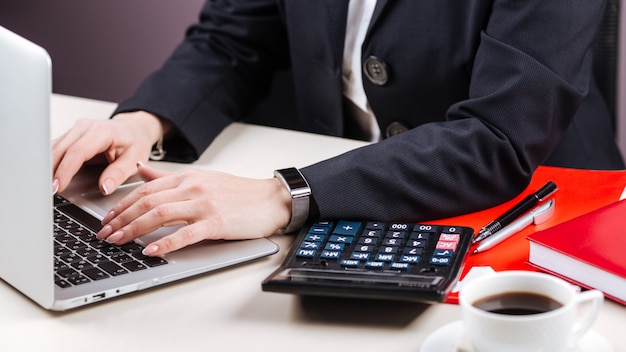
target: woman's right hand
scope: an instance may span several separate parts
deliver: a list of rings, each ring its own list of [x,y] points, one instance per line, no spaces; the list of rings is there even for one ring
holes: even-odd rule
[[[68,185],[73,177],[85,163],[94,162],[109,163],[100,176],[98,183],[101,192],[106,195],[110,194],[129,177],[137,172],[137,162],[147,162],[152,147],[165,132],[165,127],[161,120],[154,115],[144,111],[137,112],[121,113],[108,120],[98,120],[82,119],[77,121],[72,128],[53,141],[52,149],[53,161],[53,192],[62,192]]]

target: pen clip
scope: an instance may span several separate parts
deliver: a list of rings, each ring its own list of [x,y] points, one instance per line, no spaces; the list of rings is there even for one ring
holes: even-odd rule
[[[555,201],[554,199],[550,199],[550,200],[532,210],[531,212],[533,216],[533,224],[537,225],[545,222],[551,218],[554,213],[555,209],[554,205]]]

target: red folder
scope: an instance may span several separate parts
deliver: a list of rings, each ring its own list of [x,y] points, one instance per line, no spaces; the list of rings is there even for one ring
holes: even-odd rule
[[[528,264],[529,252],[529,243],[526,237],[534,232],[543,230],[592,211],[619,200],[626,185],[626,170],[610,171],[584,170],[541,166],[535,173],[527,189],[512,200],[486,210],[461,216],[433,221],[432,224],[440,224],[464,226],[472,227],[477,233],[486,224],[498,217],[526,196],[536,191],[548,181],[552,180],[558,185],[558,191],[554,194],[555,204],[554,215],[547,221],[538,225],[531,225],[493,248],[475,255],[469,254],[461,275],[461,281],[472,267],[484,266],[491,267],[494,271],[513,270],[524,270],[537,271],[540,270]],[[446,302],[451,303],[458,303],[458,297],[457,292],[451,292]]]

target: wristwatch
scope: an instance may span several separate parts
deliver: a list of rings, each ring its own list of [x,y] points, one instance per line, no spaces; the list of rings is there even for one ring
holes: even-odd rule
[[[283,233],[289,233],[297,230],[303,226],[309,215],[309,200],[311,193],[311,189],[308,183],[301,173],[297,168],[287,168],[274,171],[274,176],[279,179],[284,186],[289,190],[292,200],[292,207],[291,218],[287,226],[280,230]]]

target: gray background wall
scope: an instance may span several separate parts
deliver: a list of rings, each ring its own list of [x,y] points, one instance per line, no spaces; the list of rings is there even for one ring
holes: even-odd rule
[[[183,36],[186,28],[196,20],[204,0],[107,0],[101,1],[79,0],[0,0],[0,25],[20,34],[47,49],[53,61],[53,90],[58,93],[74,95],[116,102],[129,96],[147,74],[160,66]]]
[[[131,95],[143,78],[161,65],[181,39],[186,28],[195,21],[204,0],[107,0],[101,1],[79,0],[0,0],[0,24],[32,40],[48,50],[53,60],[53,91],[60,93],[117,102]],[[292,103],[292,92],[288,75],[279,75],[272,97],[254,113],[251,121],[264,123],[263,116],[283,115],[283,121],[276,125],[291,128],[289,117],[295,113]],[[618,70],[617,129],[616,133],[622,152],[626,157],[626,91],[623,87],[626,80],[626,45],[621,44]],[[620,29],[620,41],[626,44],[626,26],[622,25]],[[626,20],[626,6],[621,6],[621,18]]]
[[[0,24],[42,46],[49,52],[53,62],[53,92],[58,93],[117,102],[129,97],[148,74],[160,67],[183,37],[188,26],[197,21],[199,11],[205,0],[106,0],[102,1],[82,0],[0,0]],[[270,97],[249,115],[248,122],[295,129],[295,107],[290,72],[280,72],[276,77]]]

